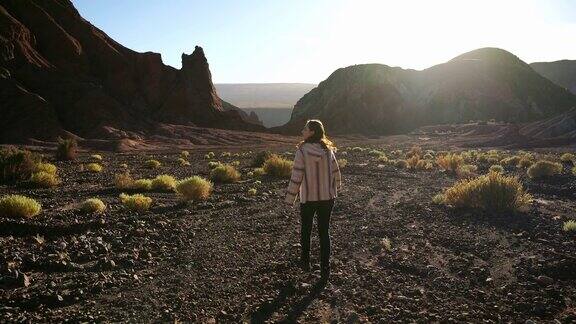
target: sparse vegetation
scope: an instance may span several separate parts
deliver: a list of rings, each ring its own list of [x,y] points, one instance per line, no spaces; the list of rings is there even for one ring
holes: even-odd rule
[[[98,161],[102,161],[103,159],[102,155],[98,154],[92,154],[90,157],[94,160]]]
[[[185,150],[183,150],[182,152],[181,150],[180,157],[187,160],[188,159],[190,154],[189,151]]]
[[[338,159],[337,162],[340,169],[344,168],[346,167],[348,163],[347,159]]]
[[[49,163],[45,163],[39,162],[41,163],[37,163],[34,168],[34,172],[44,172],[48,173],[53,174],[55,175],[57,172],[57,167],[53,164]]]
[[[255,168],[252,172],[254,177],[260,177],[266,174],[265,170],[262,168]]]
[[[213,188],[213,184],[208,180],[198,176],[193,176],[182,180],[177,183],[176,187],[176,191],[183,199],[187,201],[192,200],[205,200],[209,197],[211,193]]]
[[[562,164],[545,160],[538,161],[528,168],[527,173],[530,178],[534,179],[546,177],[561,173],[563,169]]]
[[[157,190],[169,191],[173,191],[176,187],[177,183],[176,179],[172,176],[170,175],[164,174],[158,176],[151,181],[151,185],[152,189]]]
[[[101,165],[97,163],[90,163],[86,165],[86,170],[93,173],[98,173],[102,171],[103,169],[102,165]]]
[[[456,173],[457,177],[461,179],[466,179],[471,178],[477,176],[477,166],[475,165],[464,164],[462,165],[461,165],[457,168]]]
[[[103,201],[97,198],[91,198],[83,201],[80,208],[84,213],[98,214],[102,213],[106,210],[106,206]]]
[[[177,161],[180,166],[189,166],[191,165],[190,162],[183,158],[178,158]]]
[[[234,166],[227,164],[221,164],[216,167],[211,171],[210,175],[210,179],[215,182],[220,183],[230,183],[237,182],[241,176]]]
[[[149,209],[152,203],[152,198],[146,196],[141,194],[137,194],[129,195],[122,192],[119,197],[123,205],[128,209],[138,211],[145,211]]]
[[[0,215],[4,216],[13,217],[31,218],[39,214],[42,209],[40,204],[36,200],[20,195],[8,195],[0,197]]]
[[[152,159],[145,161],[145,165],[147,168],[154,169],[159,168],[162,164],[158,160]]]
[[[221,165],[222,165],[222,163],[218,161],[209,161],[208,164],[209,169],[213,169]]]
[[[293,162],[274,154],[268,158],[264,163],[262,168],[267,175],[280,178],[288,178],[291,176],[291,172],[293,164]]]
[[[479,208],[494,211],[514,211],[528,205],[531,201],[531,196],[525,192],[518,178],[514,177],[505,176],[499,173],[492,172],[473,179],[461,180],[444,192],[444,203],[458,207],[462,207]]]
[[[517,165],[517,168],[521,168],[526,169],[530,167],[534,162],[533,161],[530,157],[522,157],[519,161]]]
[[[208,152],[205,156],[204,155],[205,159],[211,159],[215,157],[215,156],[214,152]]]
[[[399,159],[394,162],[394,165],[398,168],[402,169],[406,169],[408,167],[408,163],[407,161],[403,159]]]
[[[391,241],[388,237],[384,237],[386,238],[381,239],[381,244],[384,249],[389,252],[392,251],[392,246]]]
[[[252,189],[249,189],[247,193],[249,193],[247,194],[253,196],[257,194],[257,190],[254,188],[250,188]]]
[[[76,159],[77,155],[78,145],[76,140],[72,138],[66,139],[59,138],[56,153],[56,159],[61,160],[72,160]]]

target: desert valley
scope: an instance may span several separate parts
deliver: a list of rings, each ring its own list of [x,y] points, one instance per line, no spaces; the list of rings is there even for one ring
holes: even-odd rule
[[[209,63],[211,49],[195,46],[190,54],[182,53],[180,70],[164,63],[160,53],[132,51],[83,18],[71,1],[5,0],[0,7],[0,322],[288,322],[324,323],[481,322],[576,322],[576,60],[528,63],[504,48],[482,47],[425,69],[415,70],[373,63],[338,68],[320,83],[213,84]],[[330,283],[319,285],[318,237],[312,239],[312,271],[304,272],[298,267],[300,219],[297,208],[283,203],[302,129],[308,119],[321,119],[338,148],[335,154],[343,178],[331,219],[332,254]]]

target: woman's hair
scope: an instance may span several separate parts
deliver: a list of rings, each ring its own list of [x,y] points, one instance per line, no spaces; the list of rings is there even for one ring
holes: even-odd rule
[[[300,142],[297,147],[299,147],[305,143],[320,143],[324,149],[336,151],[336,147],[333,142],[329,140],[327,136],[323,125],[321,121],[316,119],[312,119],[307,121],[306,125],[307,125],[308,129],[315,133],[309,137],[305,140]]]

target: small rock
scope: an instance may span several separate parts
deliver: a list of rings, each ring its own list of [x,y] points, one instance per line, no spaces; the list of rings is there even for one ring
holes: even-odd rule
[[[539,275],[536,280],[538,284],[539,284],[542,286],[548,286],[552,284],[553,284],[554,280],[553,279],[549,277],[544,275]]]

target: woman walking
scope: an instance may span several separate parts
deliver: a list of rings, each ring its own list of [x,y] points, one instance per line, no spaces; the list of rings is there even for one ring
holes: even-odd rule
[[[290,182],[287,191],[285,202],[293,206],[298,195],[300,200],[301,232],[301,256],[300,260],[302,269],[306,271],[310,271],[310,239],[314,215],[317,215],[317,225],[320,242],[321,280],[327,283],[330,272],[330,241],[329,230],[331,213],[337,193],[341,186],[341,176],[338,164],[334,153],[336,149],[334,145],[326,136],[323,124],[320,120],[308,120],[302,131],[303,140],[297,146]]]

